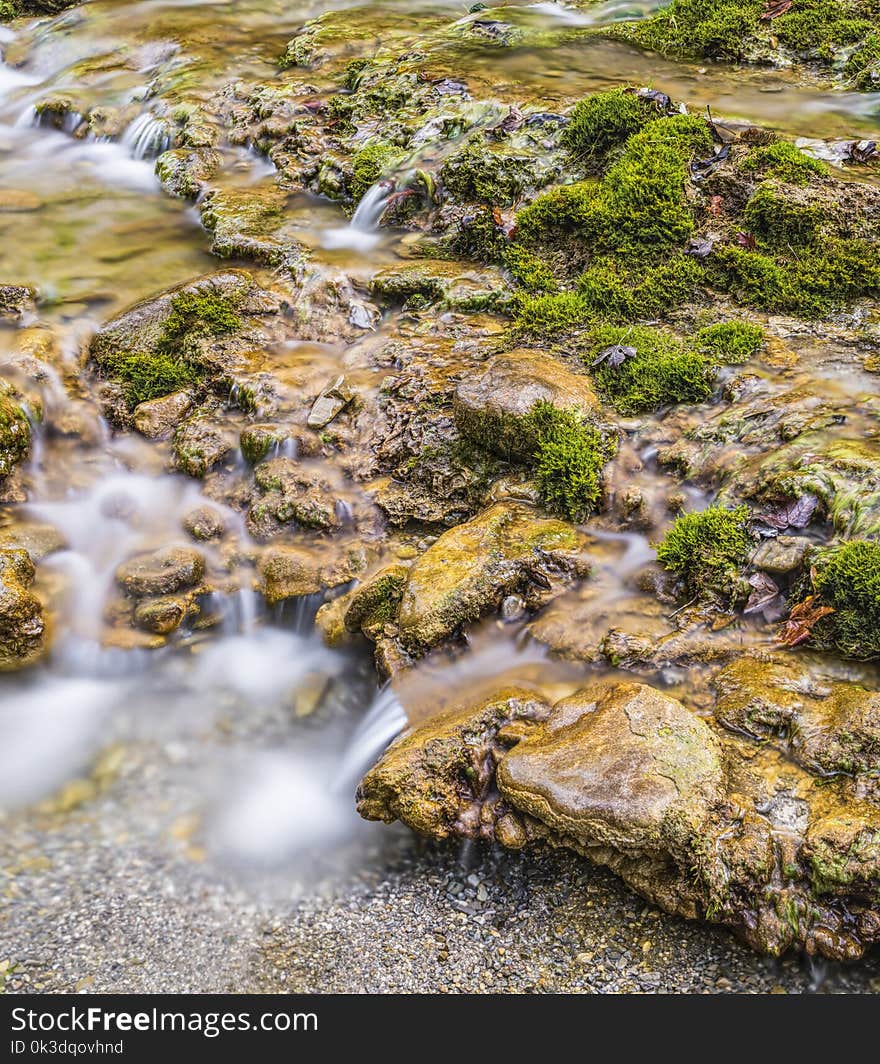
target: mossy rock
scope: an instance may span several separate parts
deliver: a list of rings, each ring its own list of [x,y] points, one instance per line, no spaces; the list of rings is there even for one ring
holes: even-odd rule
[[[255,478],[260,494],[251,505],[247,515],[247,529],[256,539],[265,540],[282,533],[289,524],[324,532],[336,530],[340,525],[336,507],[336,495],[329,483],[318,475],[306,471],[293,459],[281,457],[265,460],[256,467]]]
[[[405,586],[397,620],[402,644],[415,652],[422,651],[441,643],[461,627],[496,608],[507,594],[537,592],[533,577],[546,585],[550,576],[565,582],[589,571],[582,553],[584,541],[572,524],[541,517],[528,507],[500,502],[468,522],[445,532],[412,566]]]
[[[504,456],[531,460],[538,446],[538,430],[531,415],[536,402],[543,401],[561,410],[569,410],[585,418],[595,415],[599,404],[588,376],[575,374],[540,350],[518,349],[492,357],[482,370],[465,376],[456,388],[454,406],[457,426],[462,435],[476,445]]]
[[[35,570],[29,554],[23,549],[0,549],[0,672],[17,670],[33,664],[42,657],[46,649],[46,628],[41,601],[31,589],[35,578]]]
[[[528,689],[501,689],[479,705],[443,712],[404,734],[394,742],[361,782],[357,797],[358,812],[366,819],[390,822],[398,819],[414,830],[437,838],[481,836],[494,841],[500,822],[500,835],[523,835],[513,816],[504,824],[505,810],[487,786],[491,781],[493,750],[503,751],[503,742],[498,739],[499,732],[510,725],[527,727],[547,716],[548,707]]]
[[[30,452],[31,440],[30,423],[12,388],[7,382],[0,378],[0,481],[9,476],[21,462],[27,458]]]

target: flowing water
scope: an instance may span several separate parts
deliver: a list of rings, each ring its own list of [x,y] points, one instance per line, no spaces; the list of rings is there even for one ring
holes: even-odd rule
[[[48,660],[26,673],[0,676],[0,807],[7,812],[64,797],[116,748],[153,750],[178,814],[192,816],[199,842],[217,866],[284,867],[298,854],[348,845],[362,829],[352,812],[356,780],[406,723],[511,679],[558,697],[577,687],[587,666],[551,659],[522,619],[486,621],[456,653],[437,653],[398,686],[377,689],[367,649],[329,650],[313,631],[313,608],[271,612],[245,581],[228,580],[202,605],[205,620],[159,649],[107,636],[106,616],[118,565],[139,551],[186,542],[182,519],[203,501],[198,483],[168,472],[163,450],[135,436],[116,436],[102,420],[92,387],[76,377],[84,349],[99,323],[138,299],[218,267],[194,209],[163,194],[153,171],[154,157],[170,145],[169,115],[181,97],[206,97],[232,77],[268,78],[287,42],[307,19],[327,11],[349,10],[359,24],[375,21],[377,39],[455,17],[458,2],[361,4],[324,0],[292,5],[278,0],[144,0],[135,4],[97,0],[54,17],[0,28],[0,280],[33,285],[40,291],[37,356],[46,358],[38,396],[56,426],[68,416],[78,429],[69,436],[35,427],[35,446],[24,476],[28,498],[1,507],[0,530],[26,527],[36,541],[49,525],[63,544],[39,562],[38,591],[51,604],[52,648]],[[591,91],[626,82],[649,83],[700,111],[709,103],[715,116],[767,125],[798,138],[867,137],[880,128],[880,99],[821,88],[790,73],[673,62],[607,42],[590,41],[544,50],[471,48],[462,75],[486,86],[505,104],[527,94],[555,110]],[[413,238],[379,226],[391,198],[409,179],[407,170],[371,188],[350,220],[331,202],[294,196],[288,220],[314,254],[314,270],[358,274],[395,262]],[[643,602],[629,578],[652,553],[645,536],[613,534],[596,527],[594,545],[599,577],[557,602],[541,623],[552,626],[555,613],[581,608],[586,624],[638,615]],[[508,7],[512,23],[579,26],[649,12],[651,2],[612,0],[582,12],[553,2]],[[303,340],[266,353],[272,365],[332,376],[346,343]],[[271,182],[272,165],[239,148],[222,149],[241,184]],[[82,134],[80,114],[85,107],[115,109],[116,125]],[[250,542],[240,514],[219,504],[224,523],[243,550]],[[316,685],[326,692],[317,718],[298,715],[296,706]],[[0,326],[0,363],[19,354],[19,331]],[[639,474],[649,498],[661,478],[652,462],[648,442]],[[40,100],[65,98],[62,117],[34,110]],[[208,568],[230,573],[217,548],[206,548]],[[340,513],[349,517],[352,503],[342,497]],[[278,454],[293,454],[293,444],[279,444]]]

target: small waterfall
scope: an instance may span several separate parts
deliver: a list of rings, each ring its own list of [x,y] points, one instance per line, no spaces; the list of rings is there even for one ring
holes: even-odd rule
[[[376,696],[371,707],[349,740],[337,772],[333,787],[336,792],[351,789],[406,726],[408,722],[406,714],[391,685],[387,684]]]
[[[339,249],[348,248],[359,251],[366,251],[378,244],[381,238],[379,230],[381,219],[395,192],[395,183],[388,179],[382,179],[374,184],[364,195],[354,213],[348,226],[328,229],[322,234],[322,245],[328,249]]]
[[[274,622],[280,627],[299,635],[306,635],[312,631],[318,610],[325,600],[322,591],[314,594],[302,595],[284,600],[275,607],[274,616]]]
[[[122,138],[122,143],[134,158],[139,160],[160,155],[172,146],[172,137],[167,124],[164,120],[149,112],[144,112],[135,119],[127,128]]]

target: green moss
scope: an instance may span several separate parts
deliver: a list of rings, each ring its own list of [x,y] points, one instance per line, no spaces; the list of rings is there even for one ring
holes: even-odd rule
[[[746,227],[759,239],[774,247],[801,248],[814,243],[820,235],[825,212],[819,205],[804,205],[793,202],[785,193],[783,188],[767,183],[758,187],[746,205],[743,216]]]
[[[537,255],[518,245],[509,245],[503,249],[501,257],[504,265],[523,288],[530,292],[553,292],[558,286],[555,276],[550,266]]]
[[[740,164],[742,170],[749,173],[758,173],[766,177],[776,178],[787,183],[800,186],[807,185],[813,175],[825,175],[828,167],[822,162],[809,156],[789,142],[783,141],[776,141],[770,144],[753,148]]]
[[[104,372],[122,383],[127,404],[131,410],[142,402],[159,398],[190,387],[199,379],[191,366],[166,354],[128,353],[110,354],[103,359],[101,365]]]
[[[875,30],[866,37],[862,43],[850,56],[844,68],[844,73],[851,81],[856,88],[865,91],[876,90],[880,85],[880,31]]]
[[[22,8],[19,0],[0,0],[0,22],[10,21],[22,15]]]
[[[746,562],[753,542],[749,529],[749,510],[745,505],[730,511],[716,504],[701,512],[685,514],[675,521],[657,548],[657,558],[662,566],[680,577],[688,594],[701,597],[713,594],[731,602],[740,596],[740,569]]]
[[[363,196],[382,176],[400,155],[399,150],[389,143],[376,142],[367,145],[355,154],[352,160],[353,175],[349,186],[349,190],[354,201],[358,202]]]
[[[671,4],[648,19],[618,28],[615,33],[657,51],[726,60],[756,59],[765,61],[780,48],[826,63],[836,62],[840,49],[860,43],[875,27],[869,0],[801,0],[786,13],[771,20],[761,19],[765,8],[764,0],[674,0]]]
[[[764,331],[759,325],[739,320],[733,320],[714,324],[699,330],[694,338],[695,347],[717,363],[728,364],[739,364],[747,362],[756,355],[766,341]]]
[[[837,651],[849,657],[864,658],[880,656],[880,543],[856,540],[822,552],[814,561],[813,586],[824,601],[836,611],[823,621],[819,635],[829,642]]]
[[[549,402],[538,401],[529,415],[529,431],[533,432],[538,442],[534,458],[534,472],[543,501],[552,511],[572,520],[582,520],[596,508],[602,493],[602,468],[613,453],[613,447],[598,429],[584,421],[572,411],[559,410]]]
[[[0,480],[9,475],[20,461],[26,458],[30,450],[31,438],[30,425],[25,413],[9,385],[0,378]]]
[[[730,293],[737,301],[760,309],[790,312],[809,319],[821,318],[859,297],[875,295],[880,289],[880,261],[876,244],[864,240],[824,238],[815,248],[806,249],[798,258],[789,256],[783,263],[763,253],[726,245],[717,245],[707,264],[708,277],[715,286]]]
[[[165,322],[156,347],[157,353],[184,360],[193,353],[193,345],[204,339],[233,334],[241,328],[243,322],[229,298],[214,292],[182,292],[173,297],[170,314]]]
[[[625,415],[650,412],[665,404],[686,402],[693,403],[704,401],[711,396],[712,365],[706,357],[669,334],[649,327],[631,327],[603,326],[593,331],[589,362],[594,363],[606,349],[619,345],[635,349],[636,355],[624,358],[622,364],[614,366],[607,357],[591,369],[599,392]]]
[[[598,259],[578,278],[578,290],[593,314],[613,320],[626,321],[656,317],[670,307],[680,305],[692,299],[697,285],[702,276],[702,269],[694,258],[678,254],[655,266],[644,269],[633,270],[612,259]]]
[[[490,206],[506,206],[518,199],[533,179],[534,167],[532,161],[525,157],[513,155],[502,149],[488,145],[482,137],[471,137],[460,150],[447,159],[440,171],[440,179],[447,192],[464,202],[480,202]]]
[[[611,150],[623,144],[630,135],[638,131],[657,114],[656,105],[640,97],[633,91],[616,89],[588,97],[576,105],[570,117],[570,121],[562,136],[562,144],[581,160],[593,163],[601,162]]]
[[[576,293],[562,292],[562,293],[524,296],[520,296],[516,304],[513,330],[515,334],[548,337],[568,332],[589,322],[592,318],[589,305],[583,297]]]

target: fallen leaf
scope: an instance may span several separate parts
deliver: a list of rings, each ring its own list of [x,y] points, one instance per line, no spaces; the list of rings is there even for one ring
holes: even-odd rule
[[[720,216],[723,212],[723,206],[724,198],[720,195],[715,195],[711,197],[708,209],[710,214],[716,217]]]
[[[755,250],[757,246],[757,242],[754,233],[742,231],[736,233],[737,244],[749,250]]]
[[[859,164],[865,164],[877,158],[878,156],[878,151],[876,142],[872,140],[864,140],[857,142],[851,142],[847,155],[847,161]]]
[[[701,259],[706,258],[713,251],[714,241],[712,238],[691,238],[685,250],[685,254]]]
[[[792,0],[766,0],[765,6],[760,19],[767,21],[774,19],[786,13],[792,6]]]
[[[691,175],[696,180],[700,180],[710,175],[715,170],[728,158],[731,149],[729,144],[725,144],[713,155],[703,159],[692,162],[690,166]]]
[[[817,604],[818,595],[810,595],[792,609],[786,622],[779,634],[779,641],[785,646],[794,647],[804,642],[809,638],[816,623],[821,619],[835,612],[833,607]]]
[[[751,575],[748,582],[752,590],[744,610],[745,614],[757,612],[772,604],[779,597],[779,589],[775,582],[766,574],[762,572],[758,572]]]
[[[595,367],[606,361],[610,368],[616,368],[623,364],[626,359],[634,357],[638,354],[635,347],[618,344],[605,348],[594,361],[592,364]]]
[[[796,500],[782,505],[759,515],[758,520],[772,528],[781,531],[789,528],[802,529],[808,526],[819,503],[818,497],[810,493],[805,493]]]

